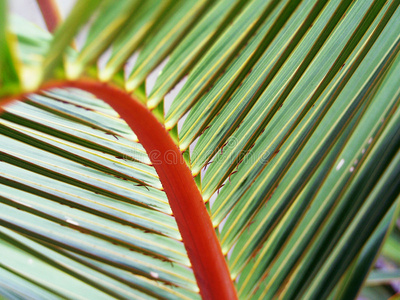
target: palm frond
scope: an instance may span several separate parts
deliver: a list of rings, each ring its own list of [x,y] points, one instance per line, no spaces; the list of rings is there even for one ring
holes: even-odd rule
[[[141,1],[104,1],[80,1],[52,36],[18,20],[0,21],[1,96],[31,91],[52,80],[74,80],[87,77],[116,85],[143,101],[170,133],[184,156],[207,206],[239,297],[245,299],[302,298],[355,297],[382,245],[399,198],[400,100],[400,1],[255,0]],[[4,108],[0,118],[1,247],[14,258],[0,261],[0,275],[5,281],[0,286],[0,294],[12,298],[32,293],[38,297],[75,297],[81,292],[67,290],[75,283],[83,294],[93,297],[142,298],[199,298],[199,290],[172,211],[156,171],[136,136],[110,107],[89,93],[78,89],[64,88],[30,94]],[[151,90],[145,91],[146,77],[162,63],[162,70]],[[69,46],[84,27],[86,32],[81,49],[75,51]],[[185,77],[183,86],[169,105],[163,98]],[[31,263],[27,269],[19,262],[30,258],[46,269],[42,277]]]
[[[87,258],[100,262],[115,269],[132,271],[136,274],[161,281],[159,289],[154,289],[153,284],[148,285],[149,279],[144,278],[138,281],[147,283],[146,289],[139,282],[135,285],[158,297],[162,297],[164,288],[171,290],[169,286],[182,286],[173,294],[193,298],[197,290],[193,275],[186,267],[190,266],[181,238],[156,172],[148,163],[148,158],[140,144],[136,142],[128,126],[116,117],[112,109],[93,97],[77,90],[55,90],[43,95],[31,95],[29,102],[17,102],[6,108],[1,120],[1,199],[1,224],[23,235],[17,238],[24,240],[26,235],[43,245],[71,252],[65,260],[77,259],[86,262]],[[101,126],[79,117],[87,110],[108,120]],[[11,265],[7,258],[1,263],[6,267],[24,274],[20,267]],[[88,268],[88,276],[110,276],[98,270]],[[84,100],[76,106],[75,98]]]

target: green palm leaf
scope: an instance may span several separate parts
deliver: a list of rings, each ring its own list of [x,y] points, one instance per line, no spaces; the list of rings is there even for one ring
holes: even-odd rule
[[[400,1],[369,0],[315,1],[270,0],[122,1],[80,1],[52,35],[17,17],[8,17],[5,0],[0,2],[0,25],[0,105],[0,252],[0,295],[5,298],[140,299],[195,299],[201,297],[222,297],[200,273],[217,264],[217,257],[204,257],[210,248],[229,269],[229,284],[220,290],[233,289],[240,299],[344,299],[355,298],[366,279],[367,293],[380,292],[375,286],[398,280],[398,272],[369,271],[383,245],[383,253],[396,260],[397,235],[388,235],[399,200],[400,98]],[[217,236],[194,249],[187,236],[196,242],[196,224],[189,224],[187,206],[177,207],[163,178],[177,175],[160,173],[162,169],[155,164],[157,153],[146,153],[145,144],[112,107],[86,90],[67,86],[72,80],[101,82],[98,86],[115,86],[143,102],[164,126],[181,152],[207,207],[201,214],[211,232]],[[83,27],[86,32],[80,50],[69,47]],[[160,65],[162,69],[151,89],[145,87],[147,78]],[[181,81],[182,86],[171,101],[169,94]],[[180,163],[163,156],[161,162],[174,165]],[[173,192],[191,188],[183,185],[171,187]],[[177,199],[186,205],[196,199]],[[152,144],[162,143],[147,137]]]

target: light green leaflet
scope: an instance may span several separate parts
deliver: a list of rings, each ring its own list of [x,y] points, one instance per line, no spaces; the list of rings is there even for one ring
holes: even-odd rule
[[[40,175],[32,173],[8,164],[2,163],[2,167],[6,168],[7,173],[1,173],[0,182],[2,184],[22,190],[38,196],[89,212],[93,214],[131,226],[143,229],[143,230],[153,232],[158,232],[163,235],[169,236],[176,239],[180,239],[180,235],[174,222],[173,218],[162,213],[115,199],[106,195],[102,195],[95,191],[90,191],[77,187]],[[69,192],[65,192],[66,188]],[[36,177],[33,179],[29,178]]]
[[[91,100],[83,95],[75,92],[79,90],[66,90],[58,89],[56,93],[49,92],[44,95],[31,94],[26,102],[33,106],[50,112],[65,119],[74,121],[88,127],[93,129],[97,129],[105,133],[106,137],[100,135],[99,138],[106,144],[111,142],[118,145],[124,145],[135,149],[135,152],[142,162],[149,163],[150,161],[146,158],[145,151],[141,145],[137,142],[137,138],[132,131],[128,130],[125,122],[117,116],[113,110],[110,111],[109,107],[94,107],[89,103],[79,103],[78,98]],[[122,139],[117,139],[112,135],[125,137]],[[107,129],[103,126],[107,123]],[[53,99],[60,100],[55,102]]]
[[[242,206],[243,205],[239,205],[237,210],[235,207],[233,214],[230,216],[231,220],[234,220],[237,213],[241,216],[244,212],[248,215],[251,215],[252,211],[254,210],[255,206],[248,202],[243,206],[247,209],[244,210]],[[285,192],[285,198],[288,200],[280,199],[278,202],[281,207],[285,206],[286,201],[289,201],[291,194],[286,191]],[[289,186],[293,188],[295,185],[296,187],[295,181],[289,182],[291,183],[286,183],[284,180],[281,184],[285,187],[285,186]],[[238,230],[240,222],[237,222],[233,221],[233,223],[236,228],[236,230]],[[296,178],[302,178],[302,177],[301,173],[294,173],[292,174],[297,174]],[[280,159],[281,155],[286,155],[285,152],[283,152],[284,154],[282,152],[277,155],[277,159],[279,157]],[[255,201],[261,201],[260,195],[255,197],[256,200],[252,200]],[[232,224],[229,230],[227,228],[227,232],[233,231],[232,230],[233,225]],[[283,151],[288,151],[287,150],[285,146],[281,149],[285,149]],[[289,155],[289,157],[294,157],[293,153]],[[265,195],[264,193],[264,199],[269,194]],[[301,184],[299,180],[297,184]],[[292,145],[296,145],[293,143],[292,141]],[[271,175],[267,175],[265,178]],[[297,147],[295,149],[299,147],[297,145]],[[254,197],[254,193],[253,196],[251,197]],[[268,201],[271,202],[272,200]],[[229,219],[228,222],[226,223],[229,223]],[[301,136],[301,134],[298,135]],[[290,145],[290,143],[287,144]],[[273,164],[273,162],[270,163]],[[269,181],[264,181],[267,182]],[[279,189],[281,188],[276,188]]]
[[[175,9],[167,15],[168,18],[163,25],[155,34],[152,38],[147,40],[145,45],[140,52],[137,60],[127,80],[127,86],[131,89],[135,89],[145,81],[147,75],[159,64],[165,59],[170,52],[176,48],[181,42],[183,37],[190,32],[206,11],[212,8],[216,1],[214,0],[200,0],[198,1],[183,1],[183,3],[176,5]]]
[[[138,252],[131,250],[119,241],[117,243],[106,240],[102,237],[98,237],[94,235],[87,235],[83,241],[81,234],[76,228],[80,225],[76,220],[67,218],[66,221],[73,226],[62,227],[53,220],[49,221],[44,218],[42,212],[39,213],[41,217],[35,216],[32,212],[28,213],[4,204],[8,204],[8,199],[2,199],[1,210],[1,225],[9,227],[44,242],[48,242],[74,252],[135,273],[150,278],[156,278],[161,281],[168,282],[192,291],[196,292],[197,288],[194,277],[189,269],[160,259],[155,257],[146,255],[142,251]],[[82,227],[83,232],[86,227]]]
[[[7,162],[13,161],[18,165],[44,175],[49,172],[76,186],[83,187],[89,190],[130,202],[132,201],[157,208],[167,213],[171,212],[164,193],[158,190],[162,187],[153,168],[138,162],[133,161],[135,153],[130,151],[129,147],[125,147],[125,153],[118,153],[113,149],[107,150],[103,148],[97,148],[96,144],[104,148],[102,141],[96,141],[96,135],[86,133],[91,132],[101,134],[98,130],[76,123],[23,103],[19,103],[6,108],[6,113],[1,116],[3,120],[0,125],[2,136],[1,154]],[[78,136],[82,141],[79,146],[74,143]],[[8,112],[13,112],[18,115],[9,116]],[[118,136],[110,136],[113,140],[118,140]],[[44,160],[43,150],[48,152]],[[111,148],[118,144],[109,143]],[[108,151],[108,155],[103,154],[104,150]],[[148,185],[156,187],[145,187]],[[21,120],[21,116],[26,118]],[[87,139],[87,143],[82,142]],[[117,192],[120,188],[122,192]],[[54,129],[58,129],[58,133]]]
[[[299,114],[306,103],[300,95],[307,96],[309,91],[313,91],[317,85],[316,79],[311,81],[307,80],[316,76],[321,81],[326,73],[322,72],[315,74],[315,69],[309,69],[308,78],[304,78],[301,83],[290,95],[290,99],[286,99],[288,108],[279,110],[274,114],[273,106],[283,91],[278,82],[290,82],[290,78],[298,67],[297,56],[293,55],[293,60],[288,60],[286,68],[282,69],[282,75],[277,77],[270,86],[263,94],[244,120],[242,125],[237,132],[232,137],[237,143],[238,147],[234,144],[226,149],[224,156],[216,157],[217,168],[208,170],[203,182],[203,195],[208,196],[211,191],[215,189],[215,185],[214,174],[220,170],[224,171],[228,168],[222,165],[219,160],[225,161],[231,155],[231,159],[236,158],[235,152],[240,152],[240,146],[245,144],[247,139],[253,134],[264,120],[272,119],[268,125],[269,130],[263,132],[251,150],[250,154],[242,164],[238,167],[238,172],[231,177],[231,179],[222,190],[213,207],[213,220],[216,224],[221,221],[232,206],[243,194],[247,189],[248,183],[252,182],[263,169],[268,161],[276,154],[275,152],[279,150],[278,146],[284,137],[287,131],[295,120],[293,113]],[[330,57],[330,63],[334,62],[335,58],[331,56],[331,49],[337,46],[336,42],[340,40],[345,44],[344,38],[341,30],[338,35],[332,36],[332,41],[328,48],[326,45],[324,51],[320,52],[319,59],[313,63],[315,67]],[[321,24],[316,23],[314,26],[316,31],[310,31],[309,37],[313,42],[321,32],[320,28],[326,26],[325,22],[321,20]],[[325,9],[328,16],[336,9],[336,6],[329,6]],[[301,46],[298,49],[301,55],[306,55]],[[305,45],[310,44],[308,39],[304,39]],[[304,50],[308,50],[312,53],[314,52],[306,46]],[[207,190],[207,184],[211,186]],[[233,161],[233,165],[238,164]],[[340,48],[335,51],[339,52]],[[340,18],[340,14],[336,17]],[[310,90],[306,90],[307,86]]]
[[[171,296],[190,299],[197,297],[197,287],[191,270],[185,267],[190,265],[178,231],[166,198],[156,173],[152,167],[143,163],[144,150],[133,142],[105,125],[117,128],[128,137],[132,137],[127,125],[119,120],[110,107],[101,103],[101,101],[76,90],[71,91],[53,90],[47,96],[31,95],[32,103],[16,102],[8,107],[0,120],[1,160],[0,184],[1,225],[12,228],[16,231],[34,236],[41,242],[61,246],[65,249],[84,256],[79,259],[93,259],[115,269],[107,271],[93,269],[89,264],[86,275],[93,279],[97,277],[108,279],[108,272],[122,277],[121,268],[149,278],[136,280],[137,275],[129,275],[129,281],[137,282],[132,287],[141,290],[157,298]],[[96,284],[93,293],[104,292],[113,295],[123,293],[121,297],[129,299],[126,293],[132,293],[139,297],[141,293],[125,287],[112,288],[113,284],[121,285],[123,281],[117,279],[101,286],[96,281],[84,279],[86,283],[81,288],[88,289],[91,284]],[[101,114],[108,122],[96,125],[80,118],[88,110],[95,114]],[[5,266],[25,275],[25,269],[6,261]],[[54,290],[63,296],[67,292],[60,287]],[[165,282],[154,287],[153,279]],[[70,280],[83,280],[74,273]],[[72,256],[72,261],[76,264],[80,262]],[[78,237],[86,233],[84,241]],[[51,268],[44,262],[44,268]]]
[[[157,25],[161,25],[163,21],[163,16],[168,10],[173,8],[178,1],[173,1],[169,0],[165,1],[157,0],[150,0],[148,1],[141,1],[140,5],[124,28],[116,38],[115,36],[111,49],[111,54],[104,69],[100,71],[99,78],[104,81],[109,80],[121,69],[129,58],[144,42],[148,38],[153,35]]]
[[[337,243],[338,237],[342,234],[346,227],[351,229],[350,220],[359,218],[370,197],[373,193],[372,188],[376,189],[382,185],[393,184],[394,187],[398,184],[389,180],[383,181],[382,173],[386,173],[395,160],[396,147],[399,140],[399,130],[396,124],[399,115],[395,113],[392,118],[388,117],[382,126],[388,125],[375,136],[375,130],[370,132],[369,146],[365,147],[367,154],[362,157],[360,155],[357,157],[362,164],[355,171],[353,176],[347,176],[352,172],[351,166],[347,174],[343,174],[339,177],[340,172],[333,172],[332,176],[327,177],[325,184],[332,185],[332,178],[336,175],[335,187],[334,191],[341,191],[338,198],[341,196],[340,202],[334,207],[335,211],[329,216],[318,237],[320,245],[324,244],[325,246],[328,240],[333,246]],[[391,205],[392,201],[397,197],[397,194],[391,194],[397,191],[391,187],[387,189],[387,195],[381,196],[374,200],[381,203],[375,205],[377,214],[379,213],[379,209],[387,204]],[[310,261],[316,269],[312,269],[315,275],[316,270],[327,259],[327,252],[331,249],[326,246],[326,250],[320,251],[321,256]],[[363,221],[364,230],[373,230],[375,213],[370,213],[371,219],[367,227]],[[313,245],[305,257],[306,261],[308,255],[312,255],[319,246],[319,245]],[[332,192],[325,199],[326,203],[332,203],[332,195],[336,194]],[[297,271],[307,267],[308,262],[300,264]],[[347,147],[351,147],[355,138],[349,140]],[[343,159],[347,159],[346,147],[343,151]],[[328,237],[329,232],[331,232],[334,227],[336,232]],[[372,183],[376,182],[378,179],[382,179],[375,187]],[[396,98],[399,99],[399,89]],[[363,237],[360,229],[360,234],[359,238]],[[385,203],[385,199],[390,202]],[[375,141],[370,138],[377,139]]]
[[[57,163],[58,167],[69,169],[73,172],[79,172],[80,168],[73,164],[72,161],[94,169],[93,171],[88,171],[88,174],[92,174],[95,178],[98,171],[110,174],[117,178],[152,187],[158,189],[162,188],[158,179],[157,175],[152,167],[129,160],[129,157],[118,159],[112,156],[109,156],[94,152],[90,152],[85,148],[57,138],[53,138],[45,134],[41,134],[24,126],[20,126],[14,123],[0,120],[0,132],[4,135],[1,139],[4,144],[2,150],[20,157],[32,155],[32,161],[36,159],[39,161],[41,152],[33,148],[13,141],[17,139],[41,149],[49,152],[49,156],[45,158],[48,164]],[[10,125],[17,130],[9,129]],[[67,160],[59,159],[60,156]],[[18,145],[19,149],[15,149]]]
[[[188,34],[185,38],[174,50],[170,56],[167,63],[163,69],[162,73],[157,78],[155,85],[149,95],[148,106],[152,108],[156,107],[161,100],[186,74],[189,70],[195,66],[199,59],[207,53],[208,49],[226,29],[227,24],[235,19],[238,13],[250,1],[242,0],[233,1],[229,0],[219,0],[210,10]]]
[[[139,251],[142,251],[147,254],[156,256],[174,261],[185,265],[189,265],[185,252],[181,243],[161,235],[151,234],[145,233],[139,229],[135,228],[127,228],[123,225],[111,220],[108,220],[99,216],[95,216],[87,212],[76,210],[42,198],[3,185],[0,194],[4,199],[1,201],[10,205],[21,208],[28,207],[33,211],[41,215],[65,226],[77,224],[84,231],[91,232],[109,241],[118,241],[122,244]],[[6,198],[11,200],[4,200]]]
[[[261,27],[254,37],[239,55],[232,65],[228,68],[217,82],[206,95],[203,96],[193,107],[190,111],[187,118],[184,123],[180,132],[180,145],[181,150],[186,149],[195,138],[205,129],[212,119],[226,103],[230,95],[229,90],[238,86],[237,81],[240,74],[249,72],[244,67],[253,65],[258,55],[252,54],[256,50],[263,50],[273,37],[275,33],[272,28],[273,24],[278,31],[283,27],[276,20],[278,16],[287,2],[283,1],[277,5],[277,6]],[[199,166],[193,162],[192,172],[196,174],[199,170]],[[254,73],[259,72],[261,68],[254,67],[249,77],[254,77]],[[270,58],[275,56],[273,52],[269,52]],[[194,157],[199,156],[195,150]]]
[[[90,17],[103,2],[104,1],[112,1],[110,0],[90,0],[86,1],[80,1],[76,4],[68,17],[56,31],[44,59],[42,68],[43,68],[42,78],[38,78],[38,80],[52,78],[52,76],[64,78],[65,76],[62,61],[65,53],[64,49],[68,47],[79,30],[88,20]],[[36,89],[36,86],[31,87]],[[41,82],[39,81],[37,85]]]
[[[254,104],[258,97],[257,97],[263,90],[262,84],[268,77],[273,76],[282,64],[278,59],[279,56],[287,57],[296,45],[296,43],[287,45],[288,38],[294,36],[303,21],[303,16],[308,14],[314,5],[314,1],[304,1],[293,14],[292,18],[288,18],[288,14],[292,13],[293,7],[288,4],[282,9],[273,24],[267,27],[268,31],[263,39],[264,46],[262,42],[257,50],[261,50],[260,54],[264,53],[261,59],[254,67],[250,74],[232,97],[227,105],[220,110],[218,116],[209,124],[210,128],[205,131],[198,141],[192,155],[192,168],[195,175],[204,166],[216,151],[221,148],[221,154],[226,146],[228,152],[231,152],[231,148],[238,148],[244,145],[237,145],[241,140],[246,138],[246,134],[243,138],[235,138],[232,140],[228,140],[229,136],[240,123]],[[208,174],[217,175],[221,182],[212,182],[213,186],[210,188],[210,181],[215,181],[213,177],[208,176],[204,178],[203,193],[206,197],[214,192],[217,187],[225,180],[229,172],[225,175],[210,171]],[[235,162],[236,157],[230,153],[228,161],[221,162],[226,168],[233,167],[240,159]],[[304,23],[304,30],[300,30],[298,41],[309,27],[316,15],[314,14]],[[245,126],[253,119],[247,119],[239,126]],[[248,149],[244,147],[239,149],[243,156]],[[248,131],[255,140],[257,133]],[[220,166],[221,160],[214,164]],[[257,122],[251,124],[256,128]],[[317,11],[322,8],[320,7],[324,5],[319,5]],[[270,47],[266,47],[270,42]],[[199,116],[200,119],[205,116]]]
[[[382,85],[380,89],[381,93],[376,95],[373,102],[367,112],[365,113],[361,122],[357,127],[348,143],[332,167],[330,175],[332,179],[331,183],[325,179],[323,188],[319,190],[318,195],[306,216],[296,228],[291,239],[290,238],[283,252],[279,254],[278,260],[274,260],[274,264],[267,269],[261,268],[266,272],[270,271],[272,275],[269,280],[263,283],[268,283],[271,293],[275,293],[280,284],[278,280],[283,280],[289,271],[292,265],[299,257],[304,252],[298,249],[299,245],[306,245],[320,225],[316,220],[326,216],[326,210],[331,207],[327,198],[341,191],[340,186],[336,187],[332,182],[338,182],[337,176],[342,176],[342,181],[344,185],[349,179],[345,180],[357,172],[357,168],[362,168],[365,164],[358,163],[370,145],[370,138],[372,133],[386,125],[379,122],[382,118],[394,122],[388,113],[391,109],[398,98],[398,92],[392,88],[390,92],[393,95],[388,99],[392,99],[392,105],[382,104],[381,99],[387,99],[385,93],[385,85]],[[268,244],[259,251],[256,264],[262,261],[262,257],[268,252]],[[392,76],[388,76],[386,84],[390,85],[390,80],[396,80],[394,75],[396,71],[396,68],[391,69]],[[318,240],[314,240],[314,246],[322,245],[323,241]],[[343,205],[353,203],[352,198],[347,201],[339,202]],[[376,115],[375,113],[379,106],[383,115]],[[379,149],[385,149],[386,145],[378,142]],[[378,122],[374,123],[370,121],[372,114]],[[262,222],[257,221],[252,228],[257,228]],[[390,142],[391,137],[385,137],[385,142]],[[305,227],[314,228],[314,231],[311,230],[305,231]],[[302,259],[301,262],[306,263],[312,262]],[[346,153],[353,156],[352,158],[346,157]],[[376,150],[379,156],[383,153]],[[318,211],[319,206],[324,210]],[[262,216],[262,209],[258,216]],[[347,213],[351,216],[351,209]],[[299,280],[306,280],[306,278],[299,278]],[[371,127],[376,129],[371,131]],[[372,187],[370,183],[367,187]],[[375,161],[371,158],[370,162]],[[323,128],[323,122],[320,126]],[[339,198],[330,198],[332,200]],[[332,225],[335,223],[326,223]],[[363,174],[370,174],[368,172]],[[352,184],[349,188],[353,187]]]
[[[307,159],[307,157],[310,157],[310,153],[318,153],[318,151],[325,151],[330,149],[326,147],[330,144],[325,144],[329,139],[329,131],[334,132],[335,130],[333,124],[330,128],[322,125],[332,119],[339,120],[343,118],[343,122],[338,122],[337,124],[343,126],[350,115],[345,114],[340,118],[340,112],[344,112],[345,107],[348,106],[349,112],[357,107],[353,105],[359,103],[365,95],[365,90],[362,89],[363,82],[356,75],[352,81],[353,85],[349,85],[340,97],[336,100],[335,105],[341,105],[341,111],[337,110],[337,116],[329,118],[328,114],[320,127],[314,134],[314,137],[306,145],[303,152],[294,163],[292,167],[293,171],[292,172],[288,171],[288,175],[282,181],[277,188],[269,202],[259,213],[260,217],[267,210],[274,206],[280,206],[284,207],[285,203],[290,204],[286,201],[294,201],[293,197],[297,194],[293,193],[297,188],[301,187],[299,179],[304,177],[313,169],[308,169],[316,163],[311,158]],[[371,74],[371,72],[366,72],[366,68],[371,68],[371,64],[365,63],[359,71],[359,74]],[[264,228],[272,228],[268,226],[266,221],[271,217],[268,216],[273,216],[272,212],[265,215],[265,221]],[[252,243],[252,239],[246,236],[246,239],[242,238],[243,242],[250,246]],[[349,97],[357,97],[359,92],[359,99],[354,98],[355,103],[350,106]],[[382,51],[380,47],[375,47],[376,54]],[[352,87],[356,87],[358,84],[360,91],[352,90]],[[283,148],[277,157],[286,151]],[[382,109],[390,104],[386,104],[380,108]],[[291,140],[291,141],[295,140],[296,136],[295,134]],[[317,159],[321,154],[315,156],[313,159]],[[233,221],[231,226],[236,225]],[[377,116],[375,120],[380,120]],[[237,212],[242,212],[238,208]],[[261,181],[263,177],[259,177]],[[257,234],[255,230],[255,238]],[[258,235],[260,238],[262,235]]]
[[[187,81],[174,100],[166,115],[165,121],[167,129],[172,128],[179,118],[183,116],[215,82],[219,76],[232,60],[260,27],[264,21],[273,10],[279,1],[274,0],[268,1],[254,0],[246,6],[241,14],[235,19],[233,24],[224,33],[200,61],[190,74]]]
[[[331,20],[327,25],[316,22],[298,49],[283,67],[243,121],[238,130],[230,139],[234,141],[223,153],[215,158],[216,164],[205,175],[204,193],[206,197],[216,189],[240,161],[244,153],[250,150],[252,158],[245,164],[245,168],[254,166],[260,169],[279,149],[279,142],[286,133],[284,129],[288,130],[300,112],[296,111],[297,115],[291,116],[286,109],[288,105],[292,107],[296,105],[306,105],[306,101],[297,97],[309,97],[307,93],[312,94],[317,83],[306,80],[315,76],[315,70],[309,68],[312,61],[314,66],[335,61],[334,57],[330,55],[329,48],[335,47],[333,43],[320,49],[326,39],[344,12],[342,7],[346,8],[346,4],[339,7],[330,4],[326,9],[321,20],[325,20],[336,8],[337,11],[331,16]],[[269,122],[269,128],[275,131],[273,143],[265,141],[267,135],[273,136],[270,131],[263,132]],[[261,134],[260,140],[264,140],[264,146],[258,144],[252,149],[256,138]],[[337,34],[334,38],[343,46],[343,42]],[[256,153],[258,148],[265,148],[261,154]],[[314,43],[312,49],[308,48],[310,40]],[[286,86],[282,87],[280,82],[285,82]],[[303,60],[299,66],[299,56]],[[280,125],[276,125],[275,120],[279,120]],[[322,77],[325,73],[321,72],[318,76]],[[317,57],[318,50],[322,54]],[[326,62],[322,55],[328,58]],[[336,71],[341,67],[336,65]],[[287,119],[281,119],[284,114]],[[264,162],[259,161],[258,158],[262,158]],[[275,114],[280,117],[274,119]],[[310,92],[305,88],[311,88]],[[222,177],[217,182],[218,177]],[[243,99],[239,96],[238,100]],[[281,109],[282,105],[285,109]]]
[[[82,299],[82,292],[93,297],[99,297],[103,299],[112,297],[96,289],[89,285],[84,285],[81,281],[66,273],[57,272],[57,267],[64,268],[70,272],[80,273],[84,277],[90,276],[84,268],[79,272],[73,262],[69,268],[66,263],[71,262],[54,252],[7,229],[3,228],[0,230],[1,241],[0,247],[3,254],[0,263],[0,275],[2,282],[11,287],[14,292],[24,298],[61,298],[72,297],[78,299]],[[48,264],[35,257],[37,249],[46,252],[56,258],[61,259],[58,263],[54,260],[50,262],[54,265]],[[106,293],[112,287],[119,291],[115,293],[120,296],[121,286],[117,287],[114,282],[103,288]],[[24,249],[19,248],[20,244],[33,246],[36,250],[28,247]],[[100,273],[97,278],[100,282],[105,283]],[[67,287],[72,284],[74,285],[74,290]],[[15,238],[24,243],[19,244]],[[47,282],[42,279],[43,277],[47,279]],[[122,297],[127,297],[124,293]],[[43,275],[40,279],[39,274]],[[18,246],[14,245],[18,243]]]
[[[240,239],[237,244],[239,248],[243,244],[248,248],[245,250],[251,249],[254,253],[251,258],[249,264],[244,268],[240,274],[241,278],[237,283],[238,293],[241,297],[250,293],[257,281],[264,273],[264,269],[258,268],[261,264],[268,265],[284,244],[290,234],[292,229],[307,209],[313,194],[324,176],[329,170],[331,165],[335,159],[336,152],[342,147],[353,127],[355,122],[352,122],[338,142],[318,169],[308,182],[293,204],[282,218],[276,225],[268,235],[268,240],[266,241],[263,249],[268,248],[268,252],[259,253],[262,258],[262,264],[258,259],[257,252],[259,248],[259,244],[246,244],[244,240]],[[250,224],[247,231],[243,234],[250,233],[253,229]],[[236,255],[230,259],[234,261],[239,251],[234,249]],[[254,218],[255,222],[262,217],[259,215]],[[254,249],[249,247],[254,245]],[[235,272],[233,267],[231,271]]]
[[[13,287],[16,293],[32,295],[48,295],[52,298],[61,298],[65,299],[66,295],[78,299],[84,299],[89,295],[95,295],[101,299],[152,299],[161,297],[166,298],[174,297],[180,299],[190,299],[197,295],[186,291],[162,284],[158,284],[151,280],[101,263],[47,244],[41,244],[5,228],[1,228],[0,233],[2,241],[0,247],[4,253],[8,253],[6,260],[0,261],[0,276],[3,283],[7,283],[8,291]],[[75,289],[70,289],[72,284]]]
[[[113,1],[107,1],[100,5],[100,10],[97,17],[91,25],[86,39],[82,49],[80,50],[78,55],[73,60],[69,60],[66,67],[69,79],[77,79],[88,64],[95,62],[103,52],[108,48],[110,44],[130,19],[130,16],[141,6],[141,1],[137,0],[122,0],[117,2]]]

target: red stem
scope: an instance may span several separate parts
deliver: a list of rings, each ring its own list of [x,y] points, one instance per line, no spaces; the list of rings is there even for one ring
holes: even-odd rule
[[[88,91],[109,104],[127,123],[135,133],[148,154],[158,174],[169,201],[190,260],[203,299],[214,299],[218,300],[231,299],[237,299],[236,291],[232,282],[228,268],[215,232],[201,195],[193,179],[192,175],[179,150],[168,133],[155,117],[145,106],[134,99],[127,92],[104,83],[81,80],[79,81],[50,83],[43,88],[47,89],[57,87],[74,87]]]
[[[53,33],[60,22],[61,21],[61,17],[56,3],[55,1],[57,0],[37,0],[38,5],[40,9],[44,20],[49,31]]]

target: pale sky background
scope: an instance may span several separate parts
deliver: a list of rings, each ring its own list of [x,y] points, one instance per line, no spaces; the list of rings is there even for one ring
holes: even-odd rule
[[[46,28],[39,9],[37,5],[36,0],[12,0],[8,1],[11,12],[15,13],[27,19],[43,28]],[[61,15],[64,17],[68,14],[70,10],[73,6],[76,0],[56,0],[60,8]]]

